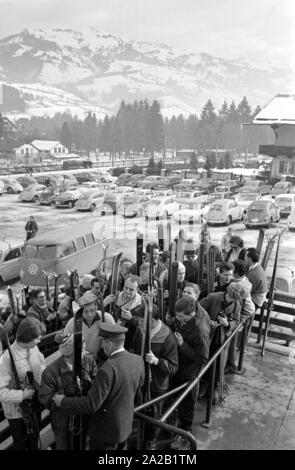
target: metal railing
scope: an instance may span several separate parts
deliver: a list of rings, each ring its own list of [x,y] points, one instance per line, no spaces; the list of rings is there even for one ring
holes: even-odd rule
[[[232,339],[242,330],[242,334],[238,367],[238,372],[241,373],[243,364],[244,352],[247,340],[248,326],[247,321],[245,324],[241,323],[238,326],[222,344],[205,365],[195,379],[190,382],[186,382],[174,389],[169,391],[162,395],[138,406],[135,409],[135,417],[143,421],[151,424],[164,430],[169,431],[177,435],[181,435],[187,438],[190,442],[191,450],[197,450],[197,442],[195,437],[189,432],[175,426],[170,425],[166,423],[167,420],[183,400],[199,383],[206,372],[210,370],[208,391],[206,411],[206,415],[203,424],[204,427],[209,427],[211,417],[212,401],[214,389],[214,385],[216,366],[216,362]],[[155,419],[141,413],[142,410],[171,396],[179,392],[184,389],[185,389],[176,400],[164,413],[160,418]]]

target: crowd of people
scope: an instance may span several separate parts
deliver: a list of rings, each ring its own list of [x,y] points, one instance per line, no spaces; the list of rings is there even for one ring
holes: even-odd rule
[[[155,398],[196,377],[210,357],[241,322],[249,329],[255,312],[265,302],[267,291],[266,275],[259,263],[259,254],[254,247],[245,248],[243,240],[229,231],[223,236],[221,248],[214,245],[216,275],[214,292],[208,293],[203,290],[198,278],[199,259],[197,246],[191,241],[186,242],[183,262],[178,262],[177,292],[174,317],[169,309],[170,291],[168,286],[169,252],[160,252],[158,244],[147,245],[144,260],[136,276],[136,264],[126,258],[121,259],[117,293],[112,292],[112,278],[102,271],[85,274],[75,292],[75,300],[71,295],[71,289],[67,285],[59,295],[59,304],[56,313],[42,288],[34,289],[27,293],[27,304],[14,317],[7,310],[2,321],[9,337],[21,386],[20,390],[16,385],[8,350],[4,350],[0,358],[0,399],[5,416],[8,420],[15,450],[31,448],[21,411],[21,403],[37,396],[40,409],[36,413],[39,421],[42,407],[49,409],[56,449],[70,449],[72,436],[72,415],[80,415],[84,446],[93,450],[124,449],[132,430],[134,406],[144,401],[145,367],[150,367],[150,398]],[[237,373],[236,356],[240,340],[239,336],[234,336],[218,362],[214,385],[213,404],[217,404],[220,396],[228,392],[225,375]],[[184,430],[192,432],[196,400],[206,398],[208,377],[206,373],[199,386],[188,394],[178,407],[178,426]],[[80,396],[73,383],[74,337],[74,323],[72,315],[82,308],[82,379]],[[59,345],[60,356],[47,366],[38,346],[42,336],[57,329],[56,339]],[[150,350],[145,349],[147,295],[153,297],[151,317],[148,326],[150,330]],[[146,432],[146,447],[156,449],[159,429],[148,425]],[[152,291],[149,287],[150,262],[153,266],[153,272],[163,288],[164,310],[160,309],[158,291],[159,283],[153,282]],[[169,445],[172,450],[189,450],[189,440],[178,435]],[[166,405],[164,399],[153,408],[153,416],[158,418]],[[34,373],[34,386],[28,385],[27,372]]]

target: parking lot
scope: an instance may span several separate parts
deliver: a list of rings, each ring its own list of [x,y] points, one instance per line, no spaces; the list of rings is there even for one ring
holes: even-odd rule
[[[69,209],[58,209],[53,206],[42,206],[37,204],[20,202],[17,194],[3,194],[0,198],[0,238],[25,239],[25,233],[24,226],[30,215],[34,215],[39,227],[39,235],[56,228],[70,227],[71,224],[79,222],[84,223],[93,221],[95,234],[104,238],[117,238],[121,244],[118,248],[123,247],[121,240],[125,240],[126,248],[131,255],[135,256],[135,249],[134,240],[138,231],[144,233],[145,242],[157,240],[157,226],[159,222],[154,220],[146,221],[143,216],[132,219],[126,219],[121,215],[114,216],[110,215],[101,216],[98,212],[78,212],[75,208]],[[295,269],[295,237],[294,233],[286,231],[282,238],[280,257],[280,264],[284,264]],[[244,223],[236,222],[231,225],[234,234],[240,235],[243,239],[245,246],[255,246],[258,238],[258,229],[246,230]],[[184,229],[186,237],[198,242],[200,230],[200,224],[192,225],[186,224],[181,226],[172,221],[172,238],[176,237],[180,228]],[[219,244],[222,236],[226,230],[226,226],[210,226],[209,231],[213,242]],[[286,219],[281,219],[279,223],[266,230],[266,233],[273,234],[277,227],[286,225]]]

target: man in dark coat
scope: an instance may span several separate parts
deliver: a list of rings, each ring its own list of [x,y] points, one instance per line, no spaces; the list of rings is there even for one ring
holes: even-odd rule
[[[173,378],[173,384],[175,387],[193,379],[197,377],[202,368],[207,361],[209,356],[210,334],[209,329],[201,329],[198,321],[196,317],[196,304],[193,298],[184,295],[182,298],[178,299],[175,306],[176,318],[171,324],[171,329],[175,331],[175,335],[178,346],[179,367]],[[178,409],[179,413],[179,425],[181,429],[191,431],[194,416],[194,412],[197,395],[197,390],[194,388],[184,399],[180,404]],[[171,444],[171,449],[176,450],[188,450],[190,447],[188,440],[182,436],[177,436]]]
[[[30,216],[29,220],[26,224],[25,226],[26,236],[26,241],[27,241],[31,238],[35,237],[37,232],[38,232],[38,226],[34,218],[34,216]]]
[[[134,401],[137,391],[144,381],[144,362],[140,356],[127,352],[123,347],[125,339],[126,328],[115,325],[102,324],[99,333],[102,338],[102,347],[109,359],[99,368],[91,388],[85,397],[78,397],[72,398],[61,395],[55,395],[54,400],[56,405],[70,414],[90,415],[89,426],[89,444],[90,450],[121,450],[125,448],[127,439],[131,433],[134,410]]]

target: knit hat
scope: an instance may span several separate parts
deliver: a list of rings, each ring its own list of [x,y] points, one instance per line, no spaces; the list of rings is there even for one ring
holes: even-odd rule
[[[91,288],[91,280],[94,279],[94,276],[90,274],[85,274],[82,279],[81,283],[83,287],[83,288],[87,290]]]
[[[182,297],[176,301],[175,308],[176,313],[183,313],[186,315],[188,315],[195,311],[196,305],[195,300],[192,298],[188,296],[184,296]]]
[[[73,353],[73,334],[70,334],[63,337],[62,342],[59,347],[59,350],[62,355],[71,355],[69,354]]]
[[[42,325],[37,319],[29,317],[22,320],[18,327],[16,334],[16,338],[18,342],[27,343],[28,343],[41,336],[42,332]]]

